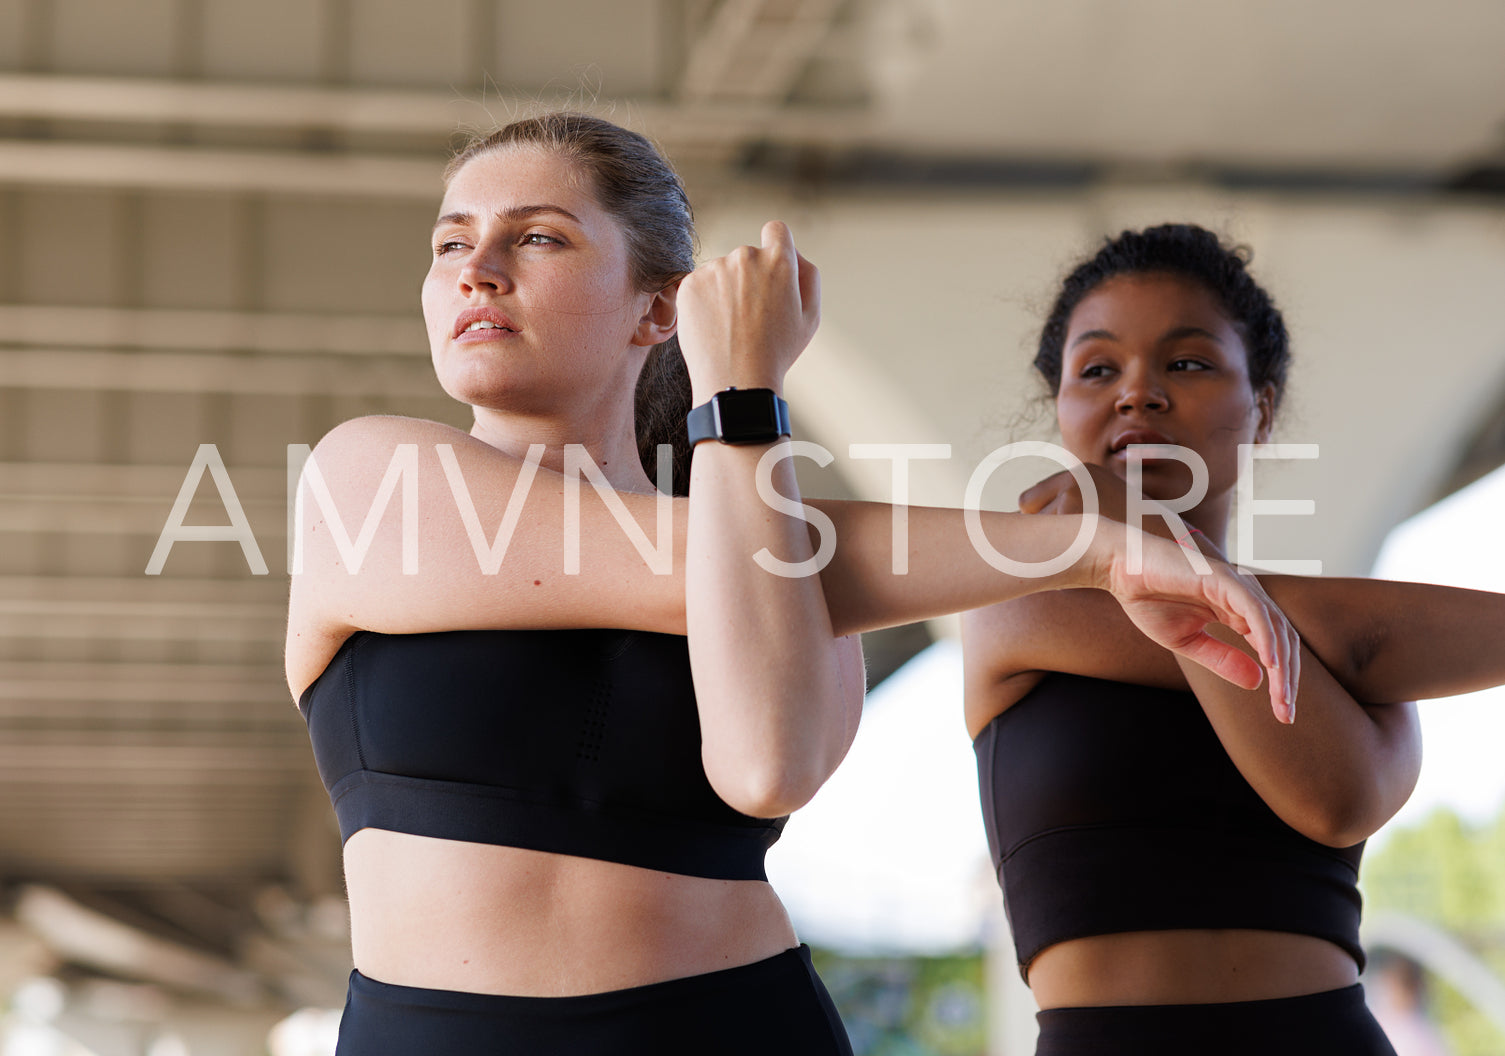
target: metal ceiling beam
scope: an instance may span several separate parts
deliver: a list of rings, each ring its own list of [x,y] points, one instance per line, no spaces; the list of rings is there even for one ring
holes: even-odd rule
[[[209,710],[202,714],[173,706],[172,711],[203,725],[231,717],[243,722],[255,722],[259,714],[242,706],[266,703],[265,685],[278,683],[283,675],[278,669],[261,666],[197,664],[160,664],[93,662],[61,663],[41,661],[0,662],[0,718],[19,711],[18,703],[51,707],[76,702],[105,703],[113,706],[144,703],[166,707],[181,704],[203,705]]]
[[[494,113],[509,114],[524,103],[520,99],[498,99],[492,104],[450,93],[364,89],[325,88],[108,77],[78,77],[9,73],[0,75],[0,117],[130,123],[169,123],[228,127],[314,129],[372,133],[443,134],[464,124],[490,124]]]
[[[439,392],[427,359],[351,361],[347,356],[254,357],[217,353],[123,352],[56,348],[7,350],[0,359],[0,386],[35,388],[299,396],[317,392],[410,399],[425,392]]]
[[[349,154],[331,154],[51,141],[9,140],[0,143],[0,183],[27,185],[138,188],[183,191],[234,191],[294,195],[438,200],[441,192],[441,160]]]
[[[784,102],[822,46],[835,21],[842,0],[723,0],[694,44],[680,85],[679,98],[688,102],[731,100],[775,105]]]
[[[150,599],[163,603],[213,604],[218,607],[248,605],[275,607],[279,613],[285,611],[285,585],[257,579],[195,579],[163,576],[150,582]],[[143,584],[142,577],[0,575],[0,599],[15,601],[34,599],[135,602],[141,600]],[[32,468],[71,478],[59,490],[77,490],[90,476],[81,470],[109,471],[120,467],[44,463],[25,467],[0,465],[0,497],[6,494],[5,480],[7,469]],[[277,495],[285,485],[285,470],[233,469],[237,490],[243,495],[256,491],[257,478],[268,481],[264,492]],[[172,467],[136,466],[149,472],[142,478],[155,482],[142,489],[172,496],[183,479],[186,464]],[[84,484],[81,489],[87,494],[89,485]]]
[[[149,980],[189,992],[209,994],[238,1005],[254,1004],[263,998],[263,988],[255,976],[222,959],[143,932],[79,904],[57,890],[30,885],[19,892],[14,910],[17,921],[43,940],[49,948],[68,960],[133,978]]]
[[[515,95],[488,101],[438,92],[294,87],[107,77],[64,77],[28,74],[0,74],[0,117],[90,122],[153,123],[370,133],[445,135],[470,126],[485,127],[546,108],[535,99]],[[669,145],[679,142],[720,141],[773,134],[798,140],[850,142],[867,134],[866,110],[847,106],[786,107],[734,101],[687,103],[635,98],[588,108],[617,122],[652,135]],[[795,19],[774,21],[789,28],[779,39],[805,57],[814,54],[837,5],[836,0],[818,0]],[[796,38],[814,38],[814,46],[801,47]],[[772,45],[763,43],[759,52],[766,54]]]
[[[412,311],[388,315],[363,314],[247,312],[214,310],[136,309],[73,305],[0,305],[0,343],[24,345],[179,350],[409,356],[427,361],[429,350],[421,319]]]
[[[180,464],[170,465],[48,462],[0,463],[0,497],[9,503],[37,497],[93,499],[167,496],[169,503],[184,480],[194,452],[188,450]],[[0,576],[0,598],[17,597],[60,598],[58,590],[67,590],[70,597],[90,600],[96,597],[134,599],[142,584],[128,579],[100,577],[68,577],[68,586],[48,577],[24,576]],[[284,466],[229,466],[238,497],[262,500],[285,497],[288,476]],[[201,580],[198,586],[185,586],[185,581],[175,581],[173,598],[197,598],[215,594],[222,585]]]
[[[182,617],[152,617],[121,615],[46,615],[31,613],[0,614],[0,637],[14,639],[79,642],[100,645],[117,642],[152,642],[245,647],[249,645],[275,652],[280,650],[286,614],[267,621],[247,621]],[[233,547],[233,542],[218,544]]]
[[[15,532],[158,536],[163,530],[172,507],[173,494],[144,494],[127,499],[93,500],[46,496],[9,497],[0,508],[0,532]],[[127,617],[203,618],[205,607],[147,603],[78,601],[64,602],[40,599],[31,601],[0,600],[0,614],[26,613],[41,616],[80,616],[111,615]],[[241,509],[259,522],[252,528],[259,546],[283,540],[285,500],[250,499],[236,491]],[[188,524],[225,522],[224,504],[212,497],[201,500],[209,521],[199,521],[191,506]],[[215,608],[216,618],[256,618],[258,611]],[[149,588],[149,581],[143,583],[143,591]]]

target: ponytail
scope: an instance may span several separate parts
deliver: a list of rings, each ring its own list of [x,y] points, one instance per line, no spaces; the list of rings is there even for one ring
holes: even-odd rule
[[[692,407],[692,392],[687,369],[676,335],[651,349],[638,379],[635,392],[635,428],[640,461],[650,480],[657,481],[659,444],[670,444],[673,449],[672,495],[688,495],[691,450],[685,418]]]

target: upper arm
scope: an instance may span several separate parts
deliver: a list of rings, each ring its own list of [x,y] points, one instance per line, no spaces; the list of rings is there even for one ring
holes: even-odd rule
[[[1261,581],[1301,633],[1304,643],[1358,699],[1376,701],[1401,701],[1430,698],[1472,691],[1505,682],[1505,594],[1439,585],[1381,580],[1261,575]]]
[[[578,517],[569,524],[565,476],[540,467],[532,476],[524,462],[448,426],[409,419],[374,416],[339,425],[319,443],[311,458],[327,491],[327,505],[311,485],[308,467],[300,488],[302,514],[296,541],[302,561],[290,587],[289,678],[295,690],[315,677],[340,641],[356,628],[405,634],[447,629],[608,626],[683,634],[683,580],[679,575],[685,517],[684,500],[674,500],[670,575],[657,575],[588,481],[579,483]],[[651,542],[656,541],[656,496],[614,493]],[[521,505],[500,566],[488,574],[481,559],[495,541],[511,501]],[[461,510],[472,507],[483,539],[473,540]],[[447,444],[463,488],[455,485],[440,453]],[[385,480],[393,488],[383,509],[374,504]],[[579,547],[579,573],[565,572],[574,545]]]
[[[1408,800],[1418,780],[1423,758],[1421,729],[1416,701],[1363,705],[1370,719],[1376,726],[1383,754],[1377,762],[1376,817],[1367,835],[1375,831],[1392,817]]]
[[[1245,780],[1281,820],[1310,839],[1334,847],[1350,847],[1372,834],[1403,805],[1414,787],[1420,764],[1420,736],[1414,703],[1365,704],[1358,701],[1304,645],[1295,723],[1282,723],[1270,712],[1266,687],[1247,689],[1229,684],[1186,660],[1180,661],[1186,677],[1221,744]],[[1227,628],[1215,627],[1210,633],[1246,652],[1249,647]]]
[[[864,705],[867,686],[864,655],[860,635],[852,634],[837,639],[835,646],[842,692],[842,707],[846,725],[846,741],[842,751],[843,758],[855,738]]]
[[[1186,682],[1171,654],[1148,640],[1134,627],[1112,596],[1102,591],[1076,589],[1042,591],[964,614],[962,628],[967,725],[973,737],[996,716],[1032,689],[1043,672],[1058,672],[1168,688],[1186,689]]]

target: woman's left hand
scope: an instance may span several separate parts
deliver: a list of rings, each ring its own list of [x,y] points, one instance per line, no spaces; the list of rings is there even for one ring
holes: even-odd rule
[[[683,280],[678,295],[680,341],[697,403],[728,386],[782,390],[784,374],[812,339],[819,322],[819,277],[817,269],[797,252],[788,226],[772,220],[763,226],[761,246],[742,246],[726,256],[703,264]]]

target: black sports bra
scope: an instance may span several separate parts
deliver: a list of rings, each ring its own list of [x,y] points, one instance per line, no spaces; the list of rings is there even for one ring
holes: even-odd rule
[[[391,635],[360,631],[352,635],[300,699],[321,777],[332,800],[344,840],[364,827],[449,839],[534,849],[717,879],[765,879],[764,852],[778,839],[785,819],[755,819],[731,809],[713,791],[701,765],[701,739],[685,637],[618,630],[584,630],[468,631]]]
[[[1355,883],[1363,844],[1337,850],[1310,840],[1285,824],[1246,782],[1224,750],[1195,695],[1052,672],[1028,695],[991,721],[975,741],[985,825],[1022,971],[1043,948],[1068,939],[1121,932],[1191,928],[1245,928],[1307,934],[1330,940],[1365,964],[1358,938],[1361,900]]]

